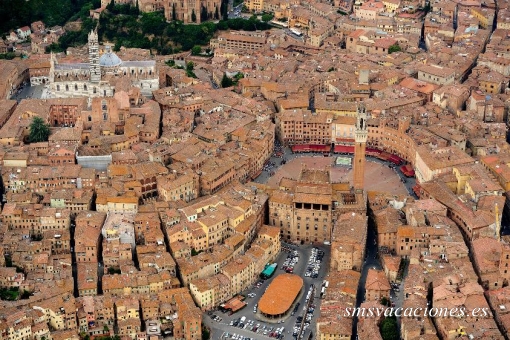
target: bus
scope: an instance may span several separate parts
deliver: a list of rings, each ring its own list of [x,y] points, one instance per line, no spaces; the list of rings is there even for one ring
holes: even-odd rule
[[[287,28],[288,26],[289,25],[285,22],[283,22],[275,20],[271,20],[269,23],[277,27],[282,28]]]
[[[302,36],[302,33],[298,30],[294,28],[290,28],[290,31],[294,34],[300,37]]]

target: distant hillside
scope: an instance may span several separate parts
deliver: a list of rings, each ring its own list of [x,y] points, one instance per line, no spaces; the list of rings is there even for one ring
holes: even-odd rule
[[[79,11],[90,8],[96,8],[100,6],[100,0],[0,0],[0,33],[4,34],[19,27],[28,26],[35,21],[41,20],[49,27],[57,25],[63,25],[71,19],[79,17]]]

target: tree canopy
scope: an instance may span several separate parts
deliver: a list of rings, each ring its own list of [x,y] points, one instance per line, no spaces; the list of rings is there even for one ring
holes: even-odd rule
[[[263,22],[268,22],[272,20],[274,16],[272,15],[274,14],[270,14],[266,13],[267,14],[263,14],[262,17],[261,16]]]
[[[388,50],[389,52],[389,54],[396,52],[398,52],[402,50],[400,46],[397,44],[393,44],[395,45],[391,45]]]
[[[380,329],[383,340],[399,340],[400,338],[398,330],[396,317],[393,314],[392,316],[385,318],[381,324]]]
[[[34,117],[30,125],[29,140],[29,142],[34,143],[48,141],[49,136],[50,134],[50,130],[48,125],[44,122],[42,118],[38,117]]]
[[[69,20],[81,20],[82,24],[81,31],[66,31],[59,41],[47,47],[47,51],[60,52],[64,51],[69,47],[80,46],[87,43],[88,33],[97,26],[100,41],[108,41],[114,43],[114,50],[118,51],[121,47],[150,49],[156,53],[166,55],[190,50],[197,46],[207,46],[216,31],[229,29],[250,31],[271,29],[270,25],[266,22],[258,20],[255,16],[249,19],[239,18],[229,19],[227,14],[228,0],[223,0],[219,11],[208,13],[204,6],[199,13],[192,12],[193,21],[197,20],[199,14],[201,20],[215,18],[225,19],[216,23],[209,21],[188,25],[176,20],[175,7],[172,8],[172,22],[167,22],[163,12],[141,13],[137,6],[125,5],[116,5],[112,1],[102,13],[98,22],[89,17],[89,9],[100,7],[100,0],[50,0],[41,7],[50,13],[59,12],[57,20],[47,14],[41,14],[41,10],[35,11],[30,10],[34,4],[44,0],[12,0],[15,8],[11,19],[10,6],[4,5],[11,0],[0,0],[0,14],[10,12],[4,16],[10,20],[0,22],[0,26],[6,30],[28,25],[35,20],[43,20],[48,27],[56,23],[62,25]],[[24,13],[24,11],[33,11],[19,20],[17,12]],[[60,1],[62,5],[62,10],[54,4]],[[68,3],[73,5],[69,5],[72,10],[65,9]]]
[[[88,13],[88,9],[101,7],[101,0],[0,0],[0,28],[0,32],[7,32],[14,29],[25,26],[29,26],[32,22],[41,20],[49,27],[57,25],[63,25],[70,20],[76,20],[79,16],[82,10]]]
[[[191,51],[192,53],[192,55],[199,55],[202,51],[201,47],[198,45],[197,45],[193,47]]]
[[[231,87],[233,85],[233,81],[224,73],[224,74],[221,81],[221,87],[224,88]]]

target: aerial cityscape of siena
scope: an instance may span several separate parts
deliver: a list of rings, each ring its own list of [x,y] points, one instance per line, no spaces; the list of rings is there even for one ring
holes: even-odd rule
[[[0,0],[0,338],[5,340],[510,340],[510,0]]]

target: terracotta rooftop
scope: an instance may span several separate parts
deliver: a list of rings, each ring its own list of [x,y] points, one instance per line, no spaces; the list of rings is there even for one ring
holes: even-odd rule
[[[279,315],[285,313],[290,308],[303,286],[303,279],[297,275],[291,274],[279,274],[268,287],[266,291],[259,301],[259,308],[262,313],[270,315]]]

